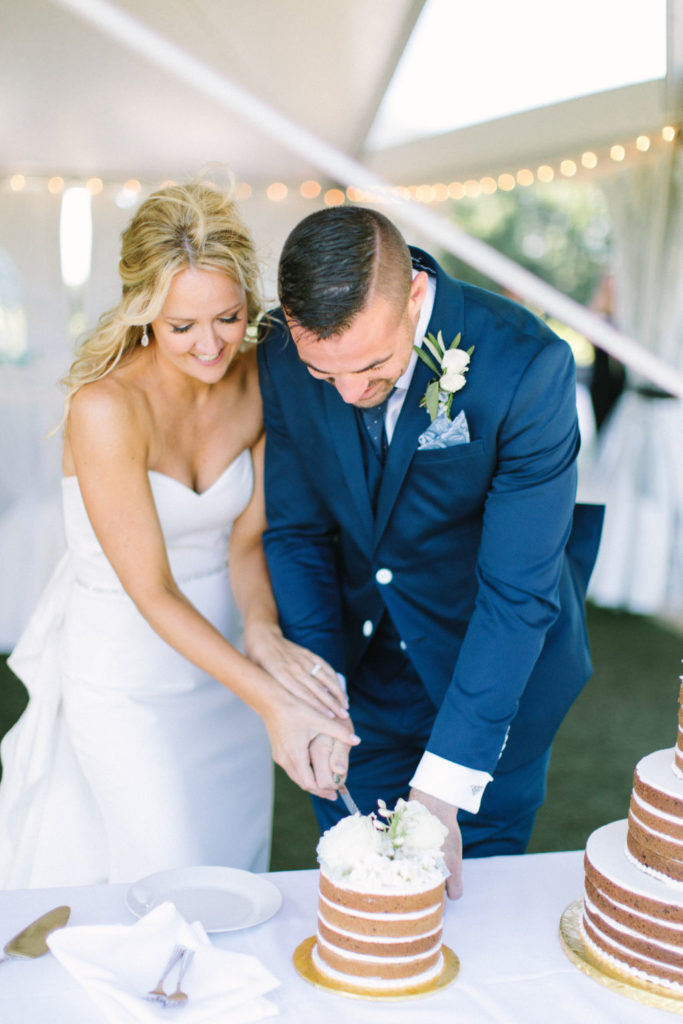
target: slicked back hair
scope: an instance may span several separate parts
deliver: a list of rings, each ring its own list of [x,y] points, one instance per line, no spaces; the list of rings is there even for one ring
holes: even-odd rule
[[[371,297],[380,294],[396,304],[397,312],[402,312],[408,300],[411,281],[411,259],[406,243],[395,225],[381,213],[368,208],[340,206],[315,212],[299,223],[287,238],[279,262],[278,286],[281,306],[289,319],[322,340],[346,331],[356,315],[364,309]]]

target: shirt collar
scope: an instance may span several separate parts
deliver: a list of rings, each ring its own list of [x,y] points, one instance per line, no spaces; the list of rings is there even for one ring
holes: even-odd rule
[[[436,279],[431,274],[427,274],[427,288],[415,331],[414,344],[421,347],[432,314],[436,291]],[[394,387],[406,391],[411,382],[418,356],[414,348],[409,362],[405,371],[397,380]],[[413,279],[419,271],[413,270]]]

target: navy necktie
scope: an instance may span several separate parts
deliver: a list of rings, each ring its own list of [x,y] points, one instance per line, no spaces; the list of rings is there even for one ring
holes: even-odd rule
[[[360,408],[360,412],[366,432],[371,443],[374,452],[383,467],[385,461],[388,445],[384,417],[389,395],[380,405],[370,408]]]
[[[373,511],[376,510],[377,501],[388,445],[384,417],[389,396],[383,402],[374,408],[362,408],[356,407],[360,431],[363,440],[364,456],[367,484]]]

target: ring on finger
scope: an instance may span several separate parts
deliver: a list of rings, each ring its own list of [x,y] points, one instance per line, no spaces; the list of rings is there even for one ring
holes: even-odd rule
[[[322,667],[321,663],[316,662],[310,671],[311,676],[316,677]]]

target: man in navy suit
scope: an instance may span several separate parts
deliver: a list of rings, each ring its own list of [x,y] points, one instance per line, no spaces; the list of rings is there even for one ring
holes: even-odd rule
[[[408,248],[392,222],[372,209],[341,207],[314,213],[296,227],[284,245],[279,272],[280,302],[258,351],[266,430],[265,482],[268,528],[263,538],[282,625],[287,637],[315,651],[346,679],[353,724],[362,742],[350,752],[347,783],[363,814],[375,810],[380,797],[391,807],[400,796],[419,799],[450,829],[445,848],[451,897],[461,893],[461,856],[524,852],[539,804],[543,803],[552,736],[591,672],[583,598],[597,550],[603,510],[575,504],[578,434],[574,361],[569,347],[528,311],[507,299],[451,279],[426,252]],[[345,775],[349,748],[320,735],[304,755],[312,765],[318,792],[334,789],[333,774]],[[313,796],[319,823],[326,828],[344,813],[339,803]],[[439,338],[443,346],[423,344],[425,334]],[[456,355],[442,355],[461,336]]]

